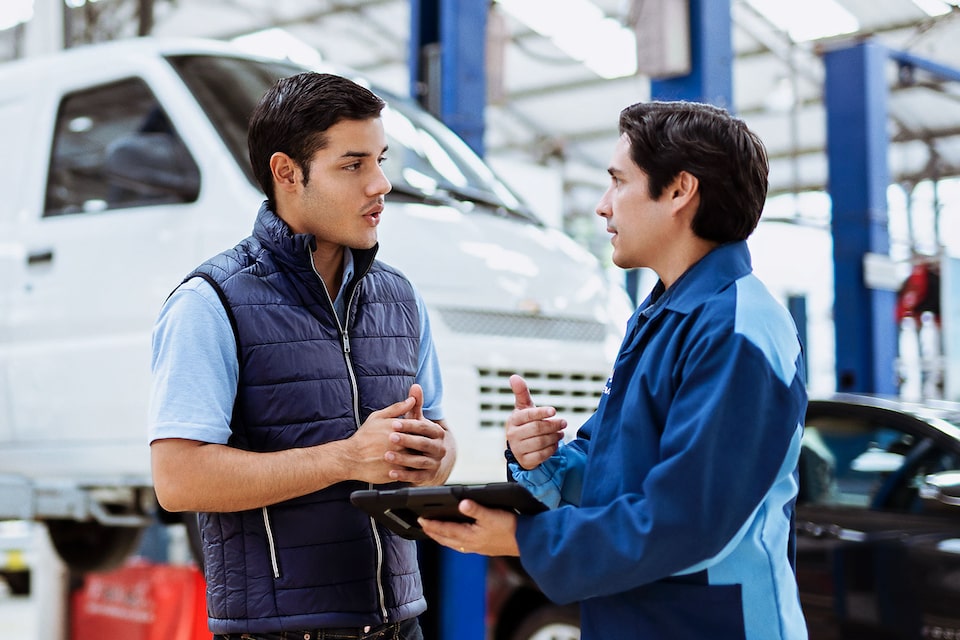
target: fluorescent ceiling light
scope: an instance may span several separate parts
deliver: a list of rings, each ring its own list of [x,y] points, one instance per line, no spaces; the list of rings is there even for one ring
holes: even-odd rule
[[[602,77],[613,78],[631,75],[636,72],[636,41],[633,31],[625,27],[616,20],[606,17],[600,8],[588,0],[497,0],[504,11],[540,34],[551,39],[554,44],[572,58],[580,62]]]
[[[951,11],[951,3],[946,2],[943,0],[912,0],[914,4],[928,15],[932,17],[943,15]]]
[[[28,22],[33,16],[33,0],[4,0],[0,7],[0,30],[8,29],[22,23]]]
[[[270,28],[233,38],[232,42],[252,54],[273,58],[284,59],[310,67],[318,67],[322,62],[322,57],[318,51],[286,30],[279,28]]]
[[[745,0],[775,25],[789,35],[794,42],[801,42],[856,32],[859,28],[859,21],[835,0],[805,0],[801,2],[778,0]]]

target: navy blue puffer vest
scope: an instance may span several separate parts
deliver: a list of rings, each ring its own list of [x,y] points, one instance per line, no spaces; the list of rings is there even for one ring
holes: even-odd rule
[[[247,450],[262,452],[315,445],[349,437],[371,412],[405,398],[417,372],[419,343],[419,314],[412,286],[401,274],[374,259],[376,249],[354,252],[356,275],[349,286],[346,330],[342,334],[328,294],[312,266],[313,236],[295,234],[265,205],[260,209],[252,237],[200,266],[194,274],[211,281],[223,299],[237,336],[240,376],[229,444]],[[271,632],[317,628],[373,625],[412,618],[425,610],[415,544],[377,526],[349,502],[350,491],[368,486],[360,482],[343,482],[314,493],[255,511],[201,514],[209,621],[213,633]]]

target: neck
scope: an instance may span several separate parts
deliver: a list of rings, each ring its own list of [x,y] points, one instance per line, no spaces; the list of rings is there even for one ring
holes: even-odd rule
[[[340,288],[343,275],[344,248],[340,247],[331,253],[322,251],[319,247],[312,255],[314,268],[323,282],[330,296],[331,300],[334,300]]]
[[[719,245],[719,243],[698,238],[694,238],[678,250],[669,254],[670,258],[668,262],[659,269],[655,270],[667,289],[672,286],[686,271]]]

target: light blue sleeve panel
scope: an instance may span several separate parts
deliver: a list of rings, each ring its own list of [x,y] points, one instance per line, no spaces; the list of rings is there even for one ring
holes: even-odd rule
[[[512,477],[541,502],[552,509],[565,504],[579,504],[583,478],[583,473],[586,462],[586,453],[573,443],[560,446],[555,454],[533,469],[528,470],[513,462],[508,463]]]
[[[419,293],[415,292],[420,318],[420,332],[421,336],[416,379],[423,389],[424,399],[423,413],[426,418],[434,421],[443,419],[442,401],[443,393],[442,379],[436,347],[432,339],[432,333],[427,309]]]
[[[231,435],[230,423],[237,387],[239,370],[234,333],[220,299],[210,284],[200,278],[194,278],[178,287],[163,305],[153,330],[152,381],[149,414],[149,440],[180,438],[225,445]]]
[[[767,290],[759,279],[752,274],[737,280],[737,311],[735,323],[736,332],[746,337],[764,354],[771,368],[785,385],[789,386],[797,373],[797,364],[801,349],[792,318],[786,309],[778,304],[771,304]],[[762,314],[755,312],[759,308],[765,310]]]

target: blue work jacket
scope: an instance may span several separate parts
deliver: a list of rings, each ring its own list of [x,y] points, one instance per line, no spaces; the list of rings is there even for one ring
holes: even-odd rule
[[[715,248],[665,291],[660,282],[631,319],[612,374],[595,414],[583,426],[575,439],[544,465],[566,458],[567,470],[561,506],[538,515],[519,517],[517,534],[522,564],[547,595],[557,603],[580,602],[583,640],[620,638],[796,640],[807,637],[794,571],[794,508],[798,485],[797,467],[806,403],[802,351],[793,320],[753,274],[746,242],[735,242]]]

